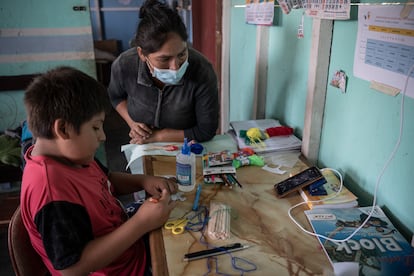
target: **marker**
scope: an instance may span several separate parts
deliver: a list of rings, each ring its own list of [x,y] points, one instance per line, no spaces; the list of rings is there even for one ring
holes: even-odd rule
[[[198,209],[199,199],[201,191],[202,185],[200,184],[198,184],[195,197],[192,209],[193,211],[197,211]]]
[[[229,245],[200,251],[192,253],[185,254],[184,257],[184,261],[191,261],[203,258],[212,257],[210,256],[215,256],[245,249],[249,247],[248,245],[243,245],[239,243],[235,243]]]

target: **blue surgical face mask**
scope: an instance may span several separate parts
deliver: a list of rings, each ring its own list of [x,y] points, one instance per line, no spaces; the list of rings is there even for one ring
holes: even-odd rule
[[[178,83],[182,78],[186,71],[189,64],[188,59],[182,64],[178,70],[164,69],[160,69],[153,66],[147,58],[147,62],[152,66],[153,70],[152,76],[156,78],[162,82],[166,84],[171,84],[173,85]]]

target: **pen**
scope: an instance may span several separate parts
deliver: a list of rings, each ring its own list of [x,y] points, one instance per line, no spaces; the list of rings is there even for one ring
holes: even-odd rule
[[[200,251],[186,254],[184,256],[184,261],[191,261],[212,256],[215,256],[245,249],[249,247],[248,245],[243,245],[239,243],[235,243],[229,245]]]
[[[200,184],[198,184],[195,197],[193,204],[192,210],[195,211],[199,210],[198,209],[199,199],[201,191],[202,185]]]

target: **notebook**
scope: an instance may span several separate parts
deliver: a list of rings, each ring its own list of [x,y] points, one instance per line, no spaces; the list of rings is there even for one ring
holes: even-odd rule
[[[271,152],[299,150],[301,149],[301,140],[294,135],[278,136],[271,137],[267,139],[263,140],[263,143],[249,143],[244,137],[240,137],[240,131],[243,130],[247,131],[251,128],[258,128],[263,131],[269,128],[281,126],[278,120],[272,119],[262,119],[258,120],[254,120],[236,121],[230,122],[230,126],[231,126],[234,132],[232,134],[238,145],[239,149],[244,148],[250,148],[254,150],[257,154],[262,154]]]

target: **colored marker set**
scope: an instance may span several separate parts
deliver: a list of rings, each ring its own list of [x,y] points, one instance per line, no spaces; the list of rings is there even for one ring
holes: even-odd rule
[[[227,186],[232,187],[233,185],[237,185],[240,187],[242,186],[237,183],[239,183],[236,178],[236,169],[232,163],[235,155],[227,151],[222,151],[220,152],[210,153],[204,154],[202,158],[203,174],[205,183],[222,183]]]

